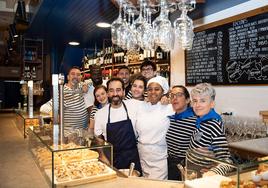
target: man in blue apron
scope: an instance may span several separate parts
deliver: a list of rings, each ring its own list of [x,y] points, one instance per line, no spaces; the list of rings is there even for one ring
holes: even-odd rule
[[[131,162],[135,162],[135,169],[141,172],[140,162],[137,147],[137,142],[132,123],[135,121],[131,118],[135,118],[135,111],[139,102],[135,100],[127,100],[123,102],[124,94],[124,82],[119,78],[113,78],[107,82],[108,96],[110,104],[105,106],[96,113],[95,118],[95,127],[94,131],[97,136],[103,135],[105,139],[113,145],[114,151],[114,167],[121,169],[129,168]]]

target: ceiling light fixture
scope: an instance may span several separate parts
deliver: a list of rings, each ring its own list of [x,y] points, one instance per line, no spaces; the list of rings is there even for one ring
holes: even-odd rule
[[[75,41],[71,41],[67,44],[74,46],[78,46],[80,43]]]
[[[111,27],[111,24],[103,22],[99,22],[95,25],[102,28],[107,28]]]

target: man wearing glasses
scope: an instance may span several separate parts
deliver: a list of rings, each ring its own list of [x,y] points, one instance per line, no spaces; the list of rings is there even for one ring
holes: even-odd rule
[[[145,77],[147,81],[156,76],[156,66],[154,62],[153,64],[153,62],[149,60],[145,60],[141,65],[140,67],[141,73],[141,75]]]
[[[141,73],[142,76],[145,77],[145,78],[147,82],[152,78],[156,76],[156,64],[149,60],[145,60],[141,65],[140,67]],[[146,99],[147,95],[147,91],[145,91],[144,96]]]

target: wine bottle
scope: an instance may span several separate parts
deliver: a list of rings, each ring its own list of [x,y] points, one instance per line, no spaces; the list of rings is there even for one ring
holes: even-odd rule
[[[139,60],[142,61],[144,60],[144,53],[142,49],[140,47],[139,56]]]
[[[159,46],[156,50],[156,59],[160,60],[163,59],[163,55],[162,51],[160,47]]]

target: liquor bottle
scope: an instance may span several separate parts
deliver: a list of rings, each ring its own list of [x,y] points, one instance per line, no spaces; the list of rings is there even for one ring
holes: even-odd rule
[[[156,59],[160,60],[163,59],[163,55],[162,51],[160,47],[159,46],[156,50]]]
[[[140,47],[139,56],[139,60],[142,61],[144,60],[144,53],[142,49]]]
[[[155,50],[153,49],[151,49],[151,58],[154,58],[155,56]]]
[[[118,56],[117,51],[117,47],[114,48],[113,56],[114,60],[114,64],[117,64]]]
[[[120,48],[119,51],[119,63],[124,63],[124,54],[125,56],[123,49]]]
[[[113,63],[112,51],[112,47],[109,47],[109,64],[112,65]]]

